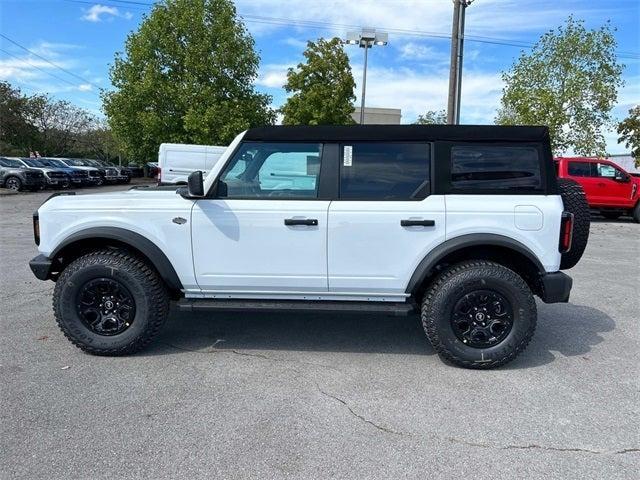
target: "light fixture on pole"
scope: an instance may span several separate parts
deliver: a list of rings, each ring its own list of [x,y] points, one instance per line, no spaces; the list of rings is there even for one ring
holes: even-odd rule
[[[360,124],[364,124],[365,99],[366,87],[366,81],[368,54],[368,49],[374,46],[385,46],[388,42],[388,33],[382,32],[378,32],[372,28],[364,28],[359,32],[347,32],[347,39],[343,42],[350,45],[359,45],[360,48],[364,48],[364,65],[361,102],[360,120]]]

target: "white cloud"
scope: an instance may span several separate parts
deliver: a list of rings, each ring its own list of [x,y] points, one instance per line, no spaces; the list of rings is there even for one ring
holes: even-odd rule
[[[78,86],[78,90],[83,92],[90,91],[92,90],[92,86],[89,84],[81,84]]]
[[[115,17],[120,17],[124,18],[128,20],[132,18],[133,14],[127,11],[123,13],[116,7],[109,6],[98,4],[96,4],[89,8],[86,12],[82,17],[83,20],[93,22],[99,22],[107,19],[111,20]]]
[[[288,64],[269,64],[262,66],[256,84],[263,87],[272,88],[282,88],[287,80],[287,72],[289,67],[295,67],[295,64],[292,63]]]

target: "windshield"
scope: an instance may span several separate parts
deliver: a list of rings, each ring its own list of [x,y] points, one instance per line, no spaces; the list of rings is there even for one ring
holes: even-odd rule
[[[0,158],[0,166],[2,166],[12,168],[21,168],[25,166],[20,162],[20,161],[12,159]]]
[[[67,168],[67,164],[66,166],[62,161],[55,159],[41,159],[40,161],[48,166],[53,167],[58,167]]]
[[[22,161],[26,164],[31,167],[35,167],[39,168],[46,167],[46,165],[41,161],[37,159],[33,159],[29,158],[30,159],[23,159]]]
[[[81,160],[73,159],[65,159],[65,163],[68,165],[79,167],[77,166],[87,166]]]

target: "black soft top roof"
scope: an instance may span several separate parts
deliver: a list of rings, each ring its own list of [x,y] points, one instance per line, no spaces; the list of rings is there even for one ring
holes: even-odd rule
[[[244,140],[261,141],[310,141],[314,142],[351,141],[487,141],[493,142],[510,141],[534,142],[549,140],[549,135],[547,126],[507,126],[485,125],[355,125],[351,126],[268,126],[249,129],[244,136]]]

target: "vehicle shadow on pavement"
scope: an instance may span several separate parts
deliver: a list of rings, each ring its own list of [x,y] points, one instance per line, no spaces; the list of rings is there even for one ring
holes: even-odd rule
[[[203,352],[221,350],[272,350],[383,353],[433,355],[434,351],[424,335],[418,316],[396,317],[382,315],[352,314],[247,313],[224,313],[220,312],[202,313],[185,313],[173,311],[165,327],[157,340],[145,353],[155,355],[194,351]]]
[[[590,361],[589,353],[592,348],[605,340],[601,334],[615,330],[615,323],[612,318],[600,310],[586,306],[571,304],[545,304],[537,301],[538,313],[538,321],[536,331],[531,342],[525,351],[515,360],[503,368],[508,369],[518,369],[535,367],[553,362],[558,356],[571,357],[581,357],[581,361]]]
[[[143,355],[156,355],[179,354],[186,351],[203,353],[228,350],[250,351],[273,350],[434,355],[434,351],[425,336],[418,316],[394,317],[384,315],[265,313],[185,313],[172,311],[166,326],[156,341]],[[531,344],[516,360],[502,368],[509,369],[531,368],[553,362],[558,355],[568,357],[581,356],[583,361],[589,361],[588,354],[594,346],[604,341],[603,333],[615,330],[615,321],[601,311],[590,307],[571,304],[559,304],[549,305],[538,302],[538,326]]]

